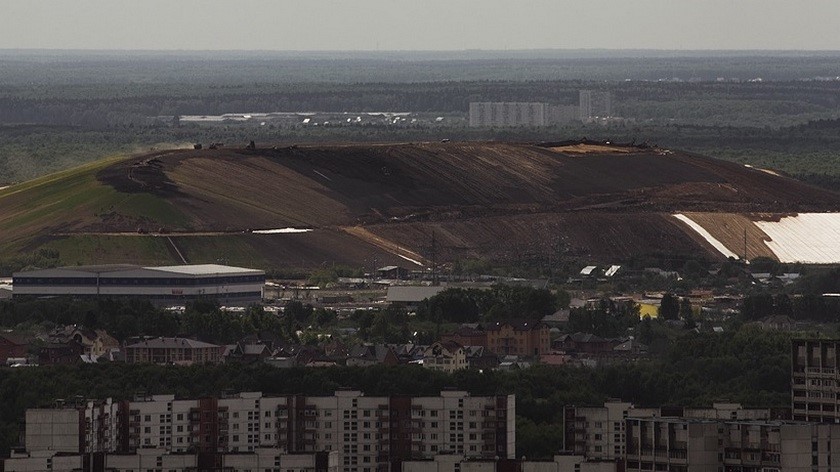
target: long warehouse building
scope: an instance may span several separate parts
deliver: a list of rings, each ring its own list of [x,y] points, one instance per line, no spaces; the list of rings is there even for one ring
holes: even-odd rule
[[[158,304],[174,304],[204,298],[217,300],[221,303],[239,305],[258,302],[262,299],[265,280],[265,271],[253,269],[211,264],[152,267],[144,267],[132,265],[99,265],[63,267],[13,273],[13,297],[59,297],[64,296],[76,298],[143,298]]]

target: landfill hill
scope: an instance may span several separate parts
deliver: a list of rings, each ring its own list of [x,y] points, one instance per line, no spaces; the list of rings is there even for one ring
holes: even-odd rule
[[[650,146],[571,141],[551,143],[446,142],[420,143],[306,145],[177,150],[97,163],[0,190],[0,248],[7,257],[52,248],[64,263],[130,262],[140,264],[222,262],[263,267],[313,268],[335,263],[362,266],[398,264],[413,268],[426,266],[433,253],[440,262],[477,258],[499,261],[535,261],[558,254],[595,262],[611,263],[664,254],[706,260],[722,256],[672,214],[684,212],[751,215],[833,211],[840,208],[840,195],[767,171],[698,155]],[[296,228],[260,235],[257,230]]]

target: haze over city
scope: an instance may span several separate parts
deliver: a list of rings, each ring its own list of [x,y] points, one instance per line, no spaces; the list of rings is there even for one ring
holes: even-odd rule
[[[840,2],[825,0],[794,2],[779,0],[640,0],[631,2],[608,0],[537,0],[521,2],[498,0],[432,0],[416,1],[400,0],[326,1],[306,2],[251,0],[238,2],[189,0],[174,2],[165,0],[133,1],[79,0],[74,2],[5,0],[0,18],[0,49],[133,49],[156,50],[286,50],[309,51],[338,50],[383,50],[642,49],[713,50],[840,50],[840,37],[836,33],[836,19],[840,17]]]

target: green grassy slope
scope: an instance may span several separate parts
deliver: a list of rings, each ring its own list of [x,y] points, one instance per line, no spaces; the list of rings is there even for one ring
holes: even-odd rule
[[[63,238],[64,233],[92,230],[106,226],[108,222],[117,219],[124,221],[148,221],[151,225],[172,226],[185,224],[185,218],[177,208],[163,198],[148,194],[119,192],[97,180],[96,172],[120,160],[114,157],[36,179],[0,190],[0,261],[6,261],[41,248],[58,250],[67,257],[58,257],[62,263],[72,264],[93,259],[96,253],[106,254],[111,251],[116,255],[129,248],[111,241],[92,243],[93,239],[86,239],[79,237]],[[155,249],[146,241],[138,245],[150,260],[162,259],[160,249]],[[127,252],[135,252],[136,248]]]

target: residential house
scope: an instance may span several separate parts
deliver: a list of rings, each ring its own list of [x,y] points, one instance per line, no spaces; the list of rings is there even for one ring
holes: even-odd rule
[[[553,349],[569,353],[576,353],[595,354],[609,352],[619,343],[614,340],[602,338],[590,333],[584,333],[578,332],[576,333],[563,335],[553,341],[552,346]]]
[[[491,370],[497,368],[499,364],[499,357],[491,352],[483,346],[464,346],[465,351],[469,368],[475,370]]]
[[[399,360],[392,348],[386,345],[378,344],[376,345],[367,345],[355,346],[351,348],[346,360],[346,366],[361,366],[384,365],[393,366],[399,364]]]
[[[190,365],[195,364],[216,364],[222,361],[223,346],[203,342],[191,339],[181,338],[160,337],[145,340],[125,346],[125,357],[127,363],[144,363]]]
[[[796,321],[785,315],[773,315],[756,322],[757,326],[763,330],[791,331],[796,328]]]
[[[77,325],[67,325],[69,326],[59,327],[47,334],[46,338],[47,342],[55,344],[61,344],[73,341],[79,344],[83,347],[83,352],[88,358],[95,359],[106,355],[112,350],[119,349],[119,342],[104,330],[100,329],[96,330]]]
[[[464,346],[482,346],[487,347],[487,333],[483,330],[479,324],[463,324],[456,329],[456,331],[450,334],[445,334],[441,335],[441,341],[451,341],[456,342]]]
[[[0,333],[0,360],[3,364],[7,363],[8,359],[18,359],[27,357],[29,347],[27,341],[22,336],[11,333]]]
[[[463,346],[453,341],[441,342],[440,341],[432,344],[425,350],[423,360],[423,366],[430,369],[443,371],[449,373],[468,368],[466,352]]]
[[[248,364],[259,362],[271,356],[272,350],[270,344],[257,341],[258,342],[240,342],[232,346],[232,349],[225,353],[225,357],[226,361]]]
[[[409,343],[407,344],[399,344],[391,345],[401,364],[418,363],[422,363],[425,351],[428,346]]]
[[[528,356],[538,357],[551,351],[550,327],[539,321],[502,321],[485,327],[487,335],[487,342],[486,347],[492,352],[501,356],[507,355]]]
[[[82,362],[82,357],[85,351],[84,346],[72,339],[71,341],[63,343],[46,343],[38,348],[38,361],[40,365],[74,364]]]
[[[568,325],[570,316],[570,308],[563,308],[558,310],[554,313],[550,315],[546,315],[541,321],[551,327],[563,328]]]

